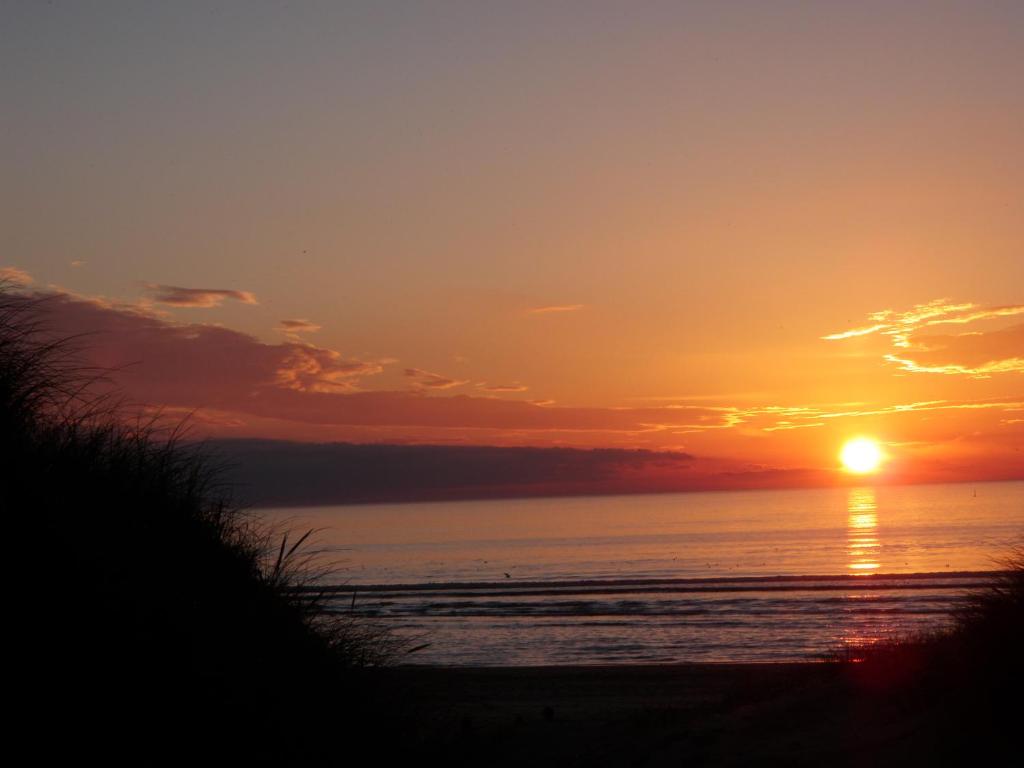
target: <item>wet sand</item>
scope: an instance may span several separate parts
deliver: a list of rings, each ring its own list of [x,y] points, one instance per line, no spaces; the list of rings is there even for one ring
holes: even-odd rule
[[[440,765],[531,766],[829,765],[865,766],[946,764],[956,755],[940,739],[943,719],[917,689],[908,688],[904,682],[871,680],[853,665],[803,664],[713,664],[646,666],[502,668],[405,667],[388,671],[395,701],[414,705],[425,759]]]

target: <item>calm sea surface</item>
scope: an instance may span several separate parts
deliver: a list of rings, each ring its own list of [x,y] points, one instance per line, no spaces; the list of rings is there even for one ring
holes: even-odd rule
[[[355,506],[264,510],[266,518],[295,530],[318,529],[317,542],[336,565],[337,608],[356,611],[386,623],[430,646],[408,657],[409,663],[482,665],[641,663],[684,661],[780,661],[813,658],[844,643],[861,643],[940,625],[967,590],[987,582],[999,556],[1024,535],[1024,482],[739,492]]]

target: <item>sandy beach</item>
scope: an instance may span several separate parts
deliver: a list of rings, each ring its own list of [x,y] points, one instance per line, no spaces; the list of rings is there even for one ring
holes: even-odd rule
[[[938,756],[952,757],[951,747],[937,738],[942,721],[930,706],[922,706],[921,693],[907,694],[897,681],[870,680],[853,665],[805,664],[728,664],[507,668],[403,667],[388,673],[402,701],[417,701],[420,727],[431,759],[450,765],[523,766],[836,765],[934,765]]]

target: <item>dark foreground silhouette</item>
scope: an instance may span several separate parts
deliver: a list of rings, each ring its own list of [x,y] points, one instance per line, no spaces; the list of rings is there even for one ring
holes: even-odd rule
[[[670,667],[453,669],[385,667],[399,649],[388,634],[331,611],[308,587],[309,564],[291,540],[262,530],[221,499],[215,475],[199,455],[143,427],[128,427],[68,358],[65,345],[48,343],[34,324],[38,307],[0,291],[0,511],[25,565],[10,614],[21,642],[7,662],[24,680],[10,696],[25,723],[32,764],[100,759],[104,764],[269,763],[284,765],[394,764],[515,766],[662,765],[999,765],[1018,750],[1024,634],[1024,560],[1014,558],[999,585],[972,598],[947,634],[843,652],[826,663],[794,665],[683,665]]]
[[[372,744],[381,732],[397,730],[396,705],[379,700],[373,672],[395,648],[388,635],[342,614],[331,614],[313,591],[297,590],[311,575],[299,541],[265,529],[226,502],[208,461],[147,424],[128,425],[92,375],[75,364],[72,343],[49,340],[38,322],[46,308],[0,288],[0,513],[12,533],[7,542],[24,556],[24,576],[15,587],[25,612],[13,621],[24,644],[7,660],[26,676],[13,697],[19,712],[37,732],[29,741],[33,764],[100,756],[106,762],[141,764],[212,760],[231,765],[247,762],[334,763],[356,744]],[[375,743],[380,754],[397,751],[400,741]]]

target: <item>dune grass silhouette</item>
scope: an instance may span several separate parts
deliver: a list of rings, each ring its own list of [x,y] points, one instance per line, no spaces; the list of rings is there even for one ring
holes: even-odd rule
[[[907,744],[917,744],[920,753],[934,764],[961,764],[1000,760],[1019,746],[1017,730],[1024,670],[1024,545],[1011,545],[1006,555],[997,561],[1001,569],[989,585],[968,593],[960,606],[953,611],[949,628],[867,645],[855,645],[835,650],[825,658],[843,665],[855,690],[899,702],[902,716],[917,723]]]
[[[331,730],[368,735],[379,718],[371,671],[399,649],[391,635],[342,611],[332,611],[315,588],[316,560],[306,538],[264,528],[255,518],[232,505],[214,464],[200,448],[182,443],[180,429],[165,430],[155,421],[127,421],[118,400],[101,386],[99,372],[84,367],[75,353],[84,340],[51,339],[45,331],[45,305],[0,286],[0,499],[4,520],[15,529],[26,566],[20,588],[28,631],[20,659],[29,674],[24,693],[25,712],[59,737],[40,740],[38,756],[101,754],[145,763],[197,758],[311,763],[337,753],[323,736]]]

